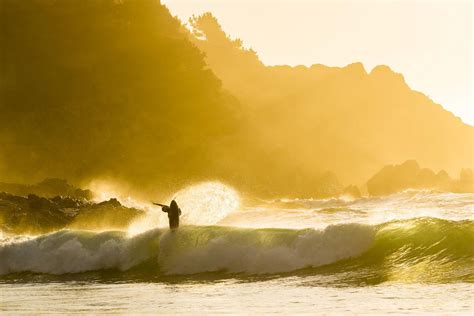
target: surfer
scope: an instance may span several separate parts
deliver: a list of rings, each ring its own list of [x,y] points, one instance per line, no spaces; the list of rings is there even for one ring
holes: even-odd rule
[[[163,212],[168,213],[169,223],[170,229],[173,230],[178,228],[179,226],[179,217],[181,214],[181,210],[178,206],[177,202],[174,200],[172,200],[169,206],[163,204],[155,203],[152,204],[156,205],[161,206]]]

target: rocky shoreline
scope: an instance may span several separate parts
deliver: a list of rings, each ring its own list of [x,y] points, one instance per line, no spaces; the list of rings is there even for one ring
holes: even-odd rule
[[[125,229],[131,221],[145,214],[145,211],[124,206],[116,199],[112,199],[98,203],[82,198],[77,198],[65,196],[57,196],[50,198],[42,197],[35,194],[30,194],[26,196],[22,196],[0,192],[0,231],[17,234],[22,233],[36,234],[49,232],[67,228],[82,229]]]

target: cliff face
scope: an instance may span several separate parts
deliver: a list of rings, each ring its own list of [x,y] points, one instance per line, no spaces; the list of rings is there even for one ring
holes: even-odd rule
[[[242,41],[230,39],[222,30],[216,19],[208,13],[192,21],[194,43],[206,54],[206,61],[221,80],[225,88],[235,94],[250,111],[249,124],[261,142],[269,144],[271,149],[284,155],[286,160],[295,160],[307,170],[332,170],[344,182],[360,183],[371,176],[380,166],[410,159],[415,159],[424,166],[435,169],[444,169],[453,174],[457,174],[461,168],[472,168],[474,163],[474,128],[466,124],[421,93],[411,90],[401,74],[394,72],[387,66],[377,66],[369,74],[359,62],[340,68],[316,64],[310,67],[266,66],[259,60],[256,53],[242,47]]]

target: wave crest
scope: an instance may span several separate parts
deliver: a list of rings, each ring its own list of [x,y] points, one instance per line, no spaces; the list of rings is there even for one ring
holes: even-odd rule
[[[0,247],[0,275],[17,272],[31,272],[55,274],[75,273],[107,269],[115,269],[126,270],[156,255],[158,246],[155,240],[159,233],[156,229],[128,240],[125,233],[117,232],[94,233],[90,232],[64,230],[17,243],[6,244]]]
[[[323,230],[243,229],[220,227],[212,227],[186,226],[175,232],[171,232],[157,229],[129,238],[123,232],[107,232],[96,234],[91,232],[71,231],[62,231],[17,243],[6,244],[0,247],[0,274],[27,271],[54,274],[74,273],[107,269],[116,269],[125,270],[151,259],[157,259],[161,271],[166,274],[187,274],[217,271],[256,273],[268,273],[290,271],[309,266],[315,267],[360,254],[368,249],[373,240],[374,230],[369,226],[354,224],[330,226]]]
[[[356,224],[346,224],[330,226],[323,230],[309,230],[259,229],[255,230],[243,229],[233,229],[217,227],[211,229],[202,227],[190,227],[177,234],[168,234],[162,238],[160,248],[160,265],[166,274],[185,274],[216,271],[225,271],[234,273],[241,272],[256,274],[265,273],[287,272],[307,267],[315,267],[335,262],[339,260],[359,255],[368,249],[373,241],[375,232],[371,226]]]
[[[474,263],[474,221],[450,221],[431,218],[420,218],[403,221],[394,221],[378,225],[345,224],[329,226],[322,230],[258,229],[246,229],[227,227],[184,226],[174,233],[161,229],[156,229],[131,237],[122,232],[111,232],[97,233],[78,231],[62,231],[24,241],[16,239],[0,246],[0,274],[27,272],[55,274],[75,273],[108,269],[138,271],[147,274],[183,275],[207,272],[260,274],[288,272],[305,268],[329,267],[334,272],[358,273],[364,278],[369,278],[368,273],[384,280],[406,280],[414,278],[418,281],[441,280],[471,280]],[[149,262],[152,267],[142,270],[141,265]]]

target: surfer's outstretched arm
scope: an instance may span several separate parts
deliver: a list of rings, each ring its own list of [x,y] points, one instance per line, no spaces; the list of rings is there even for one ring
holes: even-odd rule
[[[170,208],[169,206],[163,204],[152,202],[154,205],[161,206],[161,210],[164,212],[168,213],[168,212]]]

